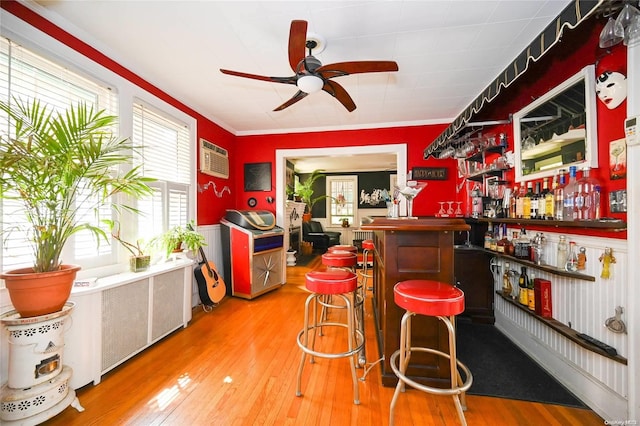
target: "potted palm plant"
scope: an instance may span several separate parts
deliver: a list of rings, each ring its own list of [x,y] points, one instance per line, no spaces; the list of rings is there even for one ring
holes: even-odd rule
[[[34,266],[3,272],[0,276],[5,281],[12,303],[22,317],[43,315],[61,310],[69,296],[79,266],[61,264],[61,252],[69,237],[82,230],[89,230],[99,239],[108,237],[103,229],[84,219],[80,212],[96,210],[110,199],[114,207],[135,212],[133,208],[117,202],[112,196],[120,193],[133,198],[152,194],[147,184],[153,179],[145,178],[135,166],[124,172],[118,169],[123,164],[130,165],[134,148],[130,140],[112,134],[116,117],[83,103],[71,106],[65,112],[58,112],[37,100],[25,101],[15,98],[10,102],[0,101],[0,110],[6,113],[11,124],[10,134],[0,136],[0,194],[6,213],[23,215],[25,226],[15,226],[26,235],[27,242],[31,245],[34,258]]]
[[[306,204],[306,209],[303,215],[303,220],[308,222],[311,218],[312,209],[315,203],[328,197],[324,195],[313,198],[314,190],[313,185],[318,179],[325,176],[320,170],[314,170],[307,178],[304,182],[296,182],[296,193],[300,196],[300,200]]]

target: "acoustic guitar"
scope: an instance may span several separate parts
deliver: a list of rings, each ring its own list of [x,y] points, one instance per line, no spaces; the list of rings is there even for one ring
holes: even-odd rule
[[[194,270],[195,279],[198,285],[199,296],[203,304],[207,306],[213,306],[220,302],[226,294],[226,285],[218,273],[215,266],[214,262],[208,261],[203,250],[200,246],[199,251],[201,260]]]

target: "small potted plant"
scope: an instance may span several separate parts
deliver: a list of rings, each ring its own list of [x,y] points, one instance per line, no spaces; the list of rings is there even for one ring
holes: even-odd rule
[[[120,231],[120,226],[117,222],[105,220],[110,225],[112,237],[117,241],[131,253],[129,261],[130,271],[133,272],[139,272],[147,270],[149,268],[151,261],[151,256],[145,253],[141,240],[137,240],[135,244],[126,241],[121,238]],[[115,232],[113,228],[117,228]]]
[[[92,232],[98,240],[107,236],[103,229],[83,218],[81,212],[95,210],[110,201],[114,207],[134,211],[131,207],[115,202],[115,194],[125,194],[133,199],[153,193],[147,183],[154,180],[143,176],[137,166],[121,172],[120,165],[131,165],[134,147],[129,139],[119,137],[113,133],[116,117],[83,103],[71,106],[66,111],[58,112],[36,100],[24,101],[13,97],[12,102],[0,101],[0,110],[7,114],[11,127],[9,134],[0,136],[0,198],[13,207],[11,211],[7,208],[5,214],[23,215],[25,226],[15,226],[26,235],[25,242],[31,245],[34,256],[34,266],[3,272],[0,276],[4,281],[14,307],[22,317],[31,317],[56,312],[62,309],[68,298],[79,266],[61,264],[61,253],[69,237],[84,229]]]
[[[207,245],[204,236],[193,229],[195,229],[193,221],[190,221],[187,227],[179,226],[174,226],[166,232],[161,235],[157,241],[166,253],[167,257],[174,253],[179,252],[185,249],[195,254],[200,248]]]

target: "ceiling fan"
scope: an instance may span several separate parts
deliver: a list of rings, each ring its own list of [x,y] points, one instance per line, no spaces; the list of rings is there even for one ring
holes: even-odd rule
[[[317,41],[311,39],[307,41],[307,21],[301,20],[292,20],[290,30],[288,52],[290,66],[296,75],[289,77],[270,77],[222,69],[219,70],[225,74],[241,77],[279,83],[296,85],[298,89],[297,93],[290,99],[278,107],[273,111],[280,111],[301,100],[309,94],[322,90],[328,93],[339,101],[350,112],[356,109],[354,101],[343,87],[332,79],[338,77],[358,73],[385,72],[398,71],[398,64],[394,61],[362,61],[342,62],[324,65],[312,55],[312,50],[317,47]],[[308,55],[305,54],[308,48]]]

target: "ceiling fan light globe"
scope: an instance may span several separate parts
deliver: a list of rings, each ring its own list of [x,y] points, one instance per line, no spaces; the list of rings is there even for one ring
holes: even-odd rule
[[[298,78],[296,83],[298,88],[303,92],[310,94],[320,91],[324,85],[324,81],[320,77],[313,75],[305,75]]]

